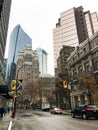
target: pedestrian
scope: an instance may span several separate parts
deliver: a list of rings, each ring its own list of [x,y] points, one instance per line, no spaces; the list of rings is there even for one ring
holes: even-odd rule
[[[5,116],[7,112],[7,108],[5,107],[3,108],[4,112],[4,116]]]
[[[4,112],[4,108],[2,106],[0,109],[1,120],[3,118]]]
[[[7,110],[9,114],[10,111],[10,107],[8,105]]]

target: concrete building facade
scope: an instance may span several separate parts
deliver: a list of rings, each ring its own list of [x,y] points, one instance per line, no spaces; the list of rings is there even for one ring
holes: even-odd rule
[[[73,46],[75,47],[83,42],[92,35],[98,30],[98,18],[96,13],[90,13],[90,11],[86,11],[86,12],[83,11],[83,7],[82,6],[75,8],[75,7],[66,11],[65,11],[60,14],[60,18],[58,19],[58,23],[56,24],[56,28],[53,29],[53,37],[54,53],[54,64],[56,69],[57,65],[57,59],[59,55],[60,50],[61,50],[63,45]]]
[[[68,69],[67,63],[67,59],[70,55],[75,49],[75,47],[63,45],[62,49],[60,51],[59,56],[57,60],[57,72],[58,74],[64,72],[62,73],[67,73],[67,67]]]
[[[22,87],[21,94],[20,98],[23,99],[28,99],[28,100],[31,104],[35,101],[38,101],[39,99],[39,63],[37,53],[36,51],[33,51],[31,46],[27,44],[24,49],[24,50],[18,53],[18,57],[16,71],[16,79],[18,79],[22,80]]]
[[[0,3],[0,33],[1,31],[0,36],[0,71],[2,69],[3,61],[5,50],[7,35],[8,30],[9,18],[10,14],[11,0],[7,1],[8,0],[1,0]]]
[[[63,47],[60,51],[59,58],[58,56],[57,63],[57,68],[55,70],[55,78],[56,92],[55,90],[56,96],[57,106],[63,109],[70,109],[70,91],[68,90],[68,86],[65,87],[64,84],[65,80],[68,85],[68,71],[69,65],[68,67],[67,59],[70,55],[75,49],[75,47],[63,45]]]
[[[77,50],[74,51],[67,60],[67,61],[69,68],[69,82],[71,86],[71,105],[73,109],[76,105],[80,104],[93,103],[97,104],[98,102],[98,95],[97,97],[98,89],[98,32],[96,32],[93,36],[88,39],[78,46]]]
[[[0,3],[0,73],[2,71],[3,63],[4,56],[6,44],[7,35],[8,29],[9,19],[10,15],[11,1],[12,0],[7,1],[9,0],[1,0]]]
[[[55,90],[55,80],[54,76],[53,76],[49,74],[44,74],[39,77],[39,82],[41,97],[41,103],[43,104],[48,103],[51,105],[49,106],[53,106],[56,105],[56,101]]]
[[[4,73],[3,67],[3,63],[5,50],[6,44],[7,35],[9,22],[10,12],[11,4],[11,0],[0,0],[0,107],[6,106],[7,100],[5,100],[9,98],[8,95],[9,97],[8,93],[10,91],[8,90],[9,88],[6,84],[6,83],[4,79],[4,75],[2,75],[2,73],[4,74],[3,71]]]

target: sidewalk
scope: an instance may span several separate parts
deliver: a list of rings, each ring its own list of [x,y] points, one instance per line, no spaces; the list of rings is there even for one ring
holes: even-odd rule
[[[7,112],[6,115],[1,119],[0,120],[0,130],[7,130],[8,127],[11,120],[10,113],[8,114]]]
[[[10,113],[6,113],[2,120],[3,121],[10,121],[12,119],[11,116],[11,111]]]
[[[71,110],[63,110],[63,114],[67,115],[71,115]]]
[[[9,125],[11,121],[14,122],[17,118],[18,117],[12,118],[11,115],[13,113],[10,112],[8,113],[6,113],[4,117],[0,120],[0,130],[8,130]]]

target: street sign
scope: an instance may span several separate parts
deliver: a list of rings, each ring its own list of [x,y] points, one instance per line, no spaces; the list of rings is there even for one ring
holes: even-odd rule
[[[12,80],[11,85],[11,89],[12,91],[16,91],[16,80]],[[19,80],[18,78],[17,83],[17,90],[22,90],[22,80]]]
[[[79,84],[80,83],[72,83],[71,86],[72,86],[72,90],[76,90],[74,91],[78,90]]]
[[[18,80],[17,85],[17,90],[22,90],[22,80]]]

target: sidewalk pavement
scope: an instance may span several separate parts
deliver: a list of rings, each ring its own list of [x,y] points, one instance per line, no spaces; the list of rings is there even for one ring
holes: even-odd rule
[[[17,118],[18,117],[12,118],[11,115],[13,113],[10,112],[8,113],[6,113],[4,117],[1,119],[0,120],[0,130],[8,130],[10,122],[12,121],[13,123]]]
[[[10,122],[12,121],[13,123],[16,119],[17,121],[17,119],[19,112],[16,113],[16,117],[14,118],[11,117],[12,113],[13,112],[8,112],[10,113],[6,113],[2,120],[0,120],[0,130],[8,130]],[[71,115],[71,110],[63,110],[63,114],[67,115]]]
[[[63,110],[63,114],[67,115],[71,115],[71,110]]]

